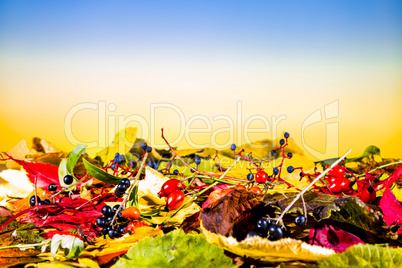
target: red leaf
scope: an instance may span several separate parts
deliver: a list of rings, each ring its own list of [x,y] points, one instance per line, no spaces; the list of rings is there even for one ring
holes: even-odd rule
[[[395,196],[389,188],[387,188],[384,192],[379,205],[382,210],[384,214],[384,220],[389,226],[393,224],[398,224],[402,223],[402,206]]]
[[[309,235],[309,243],[313,245],[319,245],[328,248],[332,249],[336,252],[342,252],[352,245],[361,243],[366,244],[362,240],[353,234],[345,231],[335,226],[325,224],[325,225],[320,228],[311,228]]]
[[[397,169],[391,176],[384,180],[377,183],[373,186],[374,190],[377,191],[382,190],[382,189],[391,187],[394,182],[399,178],[402,176],[402,165],[400,165]]]
[[[52,183],[59,185],[58,171],[58,167],[53,165],[48,164],[39,162],[32,162],[21,160],[12,159],[16,162],[21,165],[28,174],[28,176],[30,180],[34,185],[35,183],[35,176],[37,180],[37,187],[39,187],[45,190],[48,190],[48,185]]]

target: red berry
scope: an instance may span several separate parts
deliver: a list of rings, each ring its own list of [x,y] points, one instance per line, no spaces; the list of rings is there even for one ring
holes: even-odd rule
[[[344,178],[337,178],[332,180],[331,180],[329,188],[334,194],[338,194],[343,192],[349,190],[350,186],[350,182],[348,179]]]
[[[158,192],[159,197],[167,197],[173,192],[184,188],[184,185],[179,181],[181,180],[174,179],[170,179],[163,184],[159,193]]]
[[[131,220],[136,220],[140,218],[140,211],[135,207],[128,207],[122,211],[122,216]]]
[[[182,205],[184,198],[184,194],[183,192],[179,190],[176,190],[169,194],[169,195],[167,198],[167,199],[166,203],[169,210],[173,210],[177,209]]]
[[[257,186],[253,186],[249,188],[249,192],[250,191],[256,194],[261,195],[262,195],[262,193],[261,189]]]
[[[345,173],[345,169],[341,166],[340,165],[336,165],[335,167],[328,172],[330,176],[338,178],[344,178]]]
[[[265,171],[261,170],[259,170],[256,174],[255,179],[257,183],[265,183],[267,181],[268,177],[267,173]]]
[[[375,200],[376,196],[376,192],[372,187],[370,184],[368,187],[364,187],[359,193],[358,196],[363,202],[367,203],[371,203]]]

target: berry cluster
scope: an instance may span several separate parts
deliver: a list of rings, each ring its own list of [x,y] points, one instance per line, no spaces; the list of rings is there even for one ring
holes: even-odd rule
[[[184,194],[181,189],[184,189],[184,185],[179,180],[175,179],[170,179],[163,184],[159,193],[158,192],[159,197],[166,197],[166,205],[169,210],[174,210],[179,208],[182,204],[184,200]]]
[[[74,179],[72,175],[65,175],[63,178],[63,180],[64,184],[69,185],[71,185],[74,181]],[[37,197],[37,201],[38,205],[50,205],[51,203],[52,202],[48,199],[46,199],[42,201],[38,195]],[[56,192],[58,187],[55,183],[52,183],[48,185],[48,191],[52,193]],[[31,196],[29,200],[29,203],[31,207],[35,206],[36,202],[35,201],[35,196]]]
[[[119,183],[116,188],[115,190],[115,194],[117,198],[119,198],[123,197],[123,196],[128,188],[129,188],[130,184],[130,180],[126,178],[123,178]]]
[[[112,210],[111,206],[105,205],[107,206],[102,207],[101,211],[103,215],[103,216],[96,219],[96,224],[97,226],[102,228],[102,234],[107,235],[111,238],[117,238],[122,236],[126,232],[126,228],[129,222],[128,218],[123,217],[121,212],[120,211],[117,213],[118,208],[119,210],[120,205],[115,205]],[[112,225],[112,221],[114,216],[117,212],[116,223]]]
[[[294,187],[292,185],[281,178],[281,173],[284,163],[284,159],[291,159],[294,155],[289,151],[285,156],[285,148],[288,144],[288,139],[290,136],[288,132],[284,132],[284,138],[279,141],[280,145],[281,146],[271,151],[271,156],[276,156],[278,151],[281,151],[282,155],[282,159],[281,163],[277,166],[273,168],[271,176],[261,167],[262,162],[259,164],[255,163],[253,159],[246,158],[242,156],[243,150],[236,152],[237,145],[232,144],[230,148],[234,153],[236,155],[240,156],[243,160],[250,161],[255,165],[257,171],[254,175],[251,171],[247,176],[247,180],[250,182],[254,182],[258,184],[264,184],[271,183],[275,180],[282,181],[290,187]],[[256,185],[248,189],[259,194],[261,191]],[[287,166],[287,172],[292,173],[296,168],[292,166]]]
[[[39,206],[42,205],[50,205],[51,203],[49,199],[46,199],[42,201],[38,195],[37,197],[37,202]],[[35,206],[36,202],[35,201],[35,196],[31,196],[29,200],[30,205],[31,207]]]
[[[270,220],[264,218],[260,218],[257,222],[254,229],[252,231],[248,232],[246,237],[251,237],[256,236],[265,237],[272,241],[275,241],[281,239],[285,236],[286,231],[282,227]],[[296,225],[303,228],[306,222],[306,218],[302,215],[297,215],[299,216],[296,216],[294,221]]]

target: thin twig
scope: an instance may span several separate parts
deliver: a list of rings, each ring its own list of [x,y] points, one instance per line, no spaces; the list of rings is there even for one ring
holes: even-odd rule
[[[335,166],[345,158],[350,153],[352,149],[349,149],[349,151],[336,161],[328,168],[318,176],[307,186],[298,194],[297,194],[293,200],[285,209],[277,220],[276,222],[277,224],[282,221],[282,219],[284,216],[291,208],[302,195],[319,180]]]
[[[130,195],[135,186],[137,185],[142,171],[145,165],[147,158],[148,154],[147,150],[144,156],[140,168],[137,173],[134,179],[134,182],[130,184],[130,186],[128,189],[128,193],[126,193],[124,198],[116,212],[110,224],[112,227],[115,220],[123,205],[125,206]]]

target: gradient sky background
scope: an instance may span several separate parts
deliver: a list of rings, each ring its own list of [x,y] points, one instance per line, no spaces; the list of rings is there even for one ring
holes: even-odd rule
[[[187,122],[196,115],[203,116],[211,122],[211,130],[206,133],[189,134],[191,141],[183,138],[174,143],[182,148],[202,144],[211,144],[212,135],[216,144],[224,147],[233,142],[245,142],[243,135],[235,132],[232,138],[226,133],[213,132],[230,125],[218,115],[232,119],[235,130],[255,115],[265,117],[270,125],[270,132],[250,134],[249,139],[254,140],[277,137],[284,131],[289,131],[299,146],[312,148],[317,152],[312,157],[337,156],[353,146],[353,155],[360,155],[366,146],[372,144],[379,146],[386,157],[402,157],[402,82],[401,78],[402,18],[402,1],[343,0],[331,1],[117,1],[4,1],[0,1],[0,151],[9,150],[23,138],[42,137],[64,150],[71,150],[76,144],[66,133],[71,130],[76,140],[82,142],[98,142],[98,147],[102,147],[103,140],[110,141],[113,133],[123,126],[117,123],[119,117],[137,120],[141,116],[147,124],[131,121],[129,125],[137,125],[157,147],[164,147],[160,138],[160,128],[164,126],[168,140],[176,140],[181,131],[178,109]],[[316,111],[324,111],[324,106],[337,101],[339,116],[316,123],[303,130],[303,123]],[[339,132],[332,147],[326,146],[327,123],[337,123]],[[86,103],[97,106],[98,110],[85,109],[77,112],[66,130],[66,117],[73,108]],[[155,120],[151,121],[151,104],[166,103],[175,108],[160,108],[155,111]],[[113,109],[103,112],[106,121],[99,120],[99,112],[103,103]],[[196,119],[190,126],[201,128],[207,126],[205,122]],[[263,121],[254,120],[249,127],[264,128]],[[242,118],[239,123],[237,112],[241,101]],[[275,125],[273,118],[287,117]],[[89,152],[95,152],[100,148],[91,148]]]

